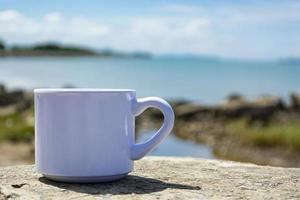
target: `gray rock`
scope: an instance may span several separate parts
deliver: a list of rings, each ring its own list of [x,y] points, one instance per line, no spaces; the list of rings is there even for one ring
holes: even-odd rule
[[[6,88],[4,84],[0,83],[0,95],[4,93],[6,93]]]
[[[116,182],[97,184],[71,184],[54,182],[46,179],[34,171],[33,166],[20,166],[4,167],[0,168],[0,199],[108,199],[141,199],[145,200],[150,199],[253,199],[300,199],[300,169],[292,168],[280,168],[237,163],[225,161],[188,158],[147,157],[135,163],[135,170],[128,177]]]
[[[297,111],[300,111],[300,93],[291,93],[290,98],[291,104],[291,108]]]
[[[175,114],[178,119],[189,120],[194,119],[198,116],[202,114],[208,114],[206,113],[211,112],[213,111],[209,108],[204,106],[202,106],[196,103],[186,103],[188,104],[183,104],[178,106],[174,108]]]
[[[4,91],[6,90],[0,89],[3,90],[0,94],[0,106],[6,106],[14,104],[16,104],[23,101],[25,96],[25,92],[22,90],[16,90],[8,92]]]

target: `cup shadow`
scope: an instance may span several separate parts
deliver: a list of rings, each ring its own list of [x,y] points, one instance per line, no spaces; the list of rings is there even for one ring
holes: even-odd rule
[[[188,190],[199,190],[202,188],[198,186],[193,186],[182,184],[168,183],[160,180],[138,176],[128,175],[128,176],[120,180],[113,182],[103,183],[83,184],[55,182],[44,177],[39,177],[39,181],[45,184],[57,187],[61,189],[69,190],[81,193],[90,194],[109,194],[113,195],[122,194],[143,194],[157,192],[162,191],[168,188]]]

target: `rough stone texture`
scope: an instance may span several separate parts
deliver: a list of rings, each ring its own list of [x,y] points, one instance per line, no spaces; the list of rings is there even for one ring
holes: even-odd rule
[[[47,180],[39,174],[34,172],[32,165],[22,166],[4,167],[0,168],[0,199],[89,199],[195,199],[300,199],[300,169],[292,168],[282,168],[259,166],[234,162],[188,158],[154,157],[147,157],[135,163],[135,170],[128,177],[116,182],[97,184],[75,184],[59,183]]]

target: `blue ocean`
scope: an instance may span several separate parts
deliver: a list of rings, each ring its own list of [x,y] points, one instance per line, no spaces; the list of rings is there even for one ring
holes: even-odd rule
[[[72,85],[78,87],[113,88],[129,88],[136,89],[138,97],[149,96],[158,96],[170,99],[177,98],[197,101],[202,103],[211,104],[218,103],[232,93],[239,93],[249,98],[255,98],[262,95],[277,95],[285,98],[293,91],[300,91],[300,64],[288,63],[276,61],[254,61],[211,59],[191,58],[164,58],[140,59],[106,59],[94,57],[47,57],[29,58],[0,58],[0,82],[4,83],[10,87],[18,87],[30,89],[40,87],[61,87],[65,85]]]

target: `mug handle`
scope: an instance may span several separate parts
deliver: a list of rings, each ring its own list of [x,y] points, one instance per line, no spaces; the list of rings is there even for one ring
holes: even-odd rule
[[[163,114],[164,118],[164,121],[161,127],[150,139],[143,143],[135,144],[131,147],[131,159],[133,160],[137,160],[143,157],[148,153],[150,152],[159,145],[162,141],[171,131],[173,127],[175,116],[174,118],[174,113],[171,106],[164,100],[160,98],[156,97],[149,97],[145,98],[141,98],[133,101],[132,110],[133,114],[136,116],[140,115],[143,112],[148,108],[151,107],[159,109]]]

